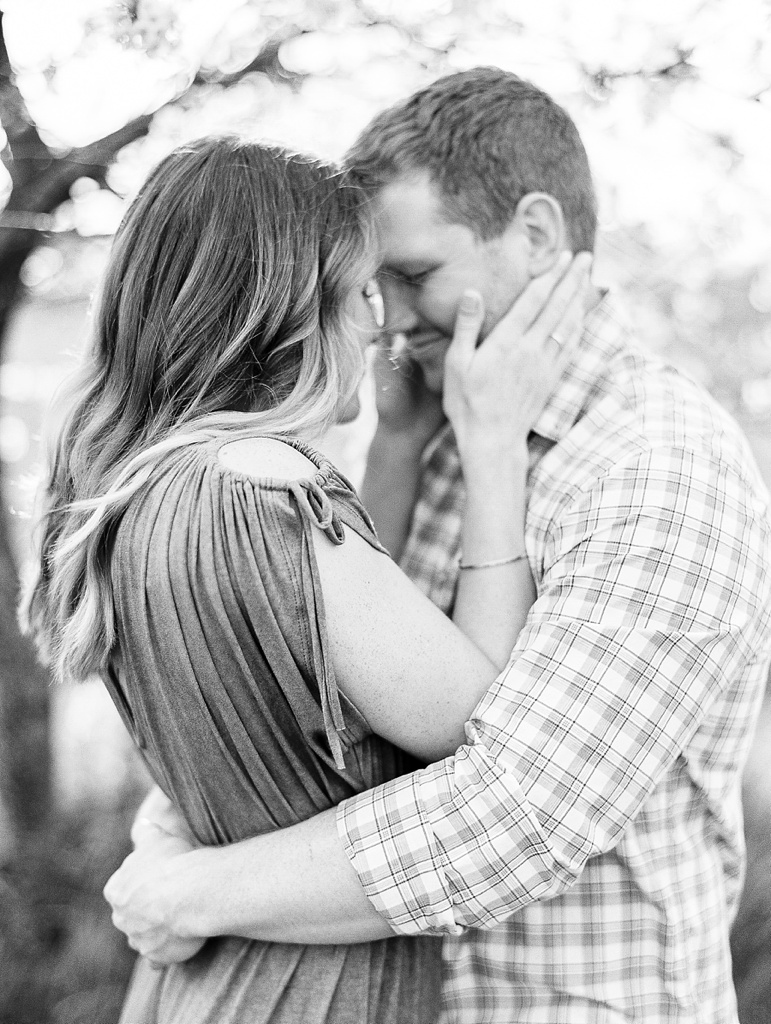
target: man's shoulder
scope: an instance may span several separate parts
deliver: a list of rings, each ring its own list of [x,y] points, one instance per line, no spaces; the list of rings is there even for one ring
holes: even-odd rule
[[[607,295],[588,324],[584,351],[576,372],[585,390],[584,403],[564,441],[579,439],[586,454],[609,446],[616,452],[625,446],[631,454],[668,446],[745,462],[748,456],[747,447],[741,430],[733,418],[710,394],[702,383],[640,341],[631,327],[622,305],[614,296]]]
[[[641,343],[631,328],[622,303],[607,291],[587,316],[582,335],[560,381],[535,427],[537,433],[559,446],[580,437],[585,459],[594,453],[604,462],[602,449],[609,445],[615,450],[619,444],[627,444],[632,450],[660,441],[668,444],[699,437],[701,425],[713,417],[713,405],[706,391]]]
[[[534,494],[559,493],[563,502],[569,493],[585,492],[616,476],[632,479],[647,466],[670,467],[673,475],[717,478],[730,476],[761,503],[767,502],[767,492],[744,435],[732,416],[722,408],[699,382],[624,336],[606,350],[601,370],[597,368],[578,414],[536,469]]]

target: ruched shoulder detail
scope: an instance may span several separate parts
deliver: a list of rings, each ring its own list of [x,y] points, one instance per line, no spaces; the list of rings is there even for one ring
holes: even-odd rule
[[[326,459],[304,442],[274,438],[293,447],[314,464],[316,472],[307,478],[291,479],[258,476],[234,470],[218,457],[223,441],[217,441],[202,450],[214,478],[219,478],[222,491],[221,500],[227,503],[229,490],[234,501],[247,506],[247,514],[261,524],[263,546],[275,548],[274,557],[283,560],[282,568],[272,567],[284,576],[287,585],[294,588],[296,605],[301,615],[283,623],[287,630],[298,630],[298,623],[308,623],[307,655],[318,690],[327,741],[336,767],[345,768],[344,743],[353,718],[359,730],[366,724],[350,702],[345,716],[329,653],[322,589],[312,539],[308,531],[314,528],[321,529],[332,543],[340,546],[345,540],[344,524],[355,531],[373,546],[382,551],[371,521],[350,482]]]
[[[346,752],[369,731],[364,719],[338,689],[329,652],[323,597],[311,530],[321,528],[333,544],[345,543],[345,529],[352,529],[378,550],[383,550],[351,483],[307,445],[297,444],[318,469],[309,479],[289,480],[256,477],[232,470],[219,459],[216,444],[183,449],[132,504],[118,533],[113,559],[113,576],[120,621],[126,634],[121,656],[134,658],[138,678],[169,676],[166,685],[200,707],[194,725],[212,738],[234,764],[256,772],[255,742],[243,725],[255,703],[263,703],[266,714],[252,720],[261,727],[260,749],[266,747],[268,731],[293,764],[299,757],[314,764],[313,774],[333,769],[347,775]],[[140,745],[153,729],[163,691],[132,702],[133,730]],[[116,703],[127,705],[116,690]],[[167,654],[172,664],[161,668]]]
[[[333,543],[342,544],[345,538],[339,516],[335,513],[331,501],[322,487],[314,480],[307,481],[292,481],[287,485],[301,512],[311,524],[322,530]]]
[[[348,525],[378,550],[388,553],[378,540],[372,520],[362,504],[353,485],[330,461],[309,444],[299,439],[267,435],[265,439],[277,441],[294,449],[315,465],[315,473],[305,478],[290,479],[255,475],[232,468],[219,458],[219,451],[230,442],[229,438],[218,438],[201,448],[205,458],[214,456],[220,471],[238,479],[249,481],[260,490],[288,491],[294,494],[299,508],[311,524],[323,530],[333,543],[340,544],[344,542],[344,533],[341,523]]]

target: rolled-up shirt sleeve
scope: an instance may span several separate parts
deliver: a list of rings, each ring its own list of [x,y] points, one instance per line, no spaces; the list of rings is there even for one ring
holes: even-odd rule
[[[342,803],[337,824],[348,855],[371,902],[400,933],[450,933],[493,925],[528,903],[556,896],[575,882],[588,858],[613,848],[653,788],[687,747],[707,716],[719,716],[719,729],[746,728],[768,663],[771,620],[768,514],[764,493],[738,469],[704,453],[667,448],[637,452],[570,499],[531,554],[540,592],[508,665],[479,704],[466,727],[467,742],[454,756]]]

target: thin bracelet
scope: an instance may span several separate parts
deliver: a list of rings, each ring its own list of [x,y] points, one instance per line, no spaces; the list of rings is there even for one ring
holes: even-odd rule
[[[495,560],[473,563],[463,563],[461,554],[461,560],[459,564],[459,569],[464,570],[481,569],[501,566],[518,562],[527,558],[527,554],[523,553]]]

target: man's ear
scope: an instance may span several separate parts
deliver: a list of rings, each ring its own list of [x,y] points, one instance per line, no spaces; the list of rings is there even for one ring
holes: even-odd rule
[[[552,267],[562,251],[568,247],[568,242],[563,213],[560,205],[554,197],[546,193],[534,192],[524,196],[518,204],[515,217],[520,229],[527,237],[529,244],[529,262],[528,269],[531,276],[538,276]]]

